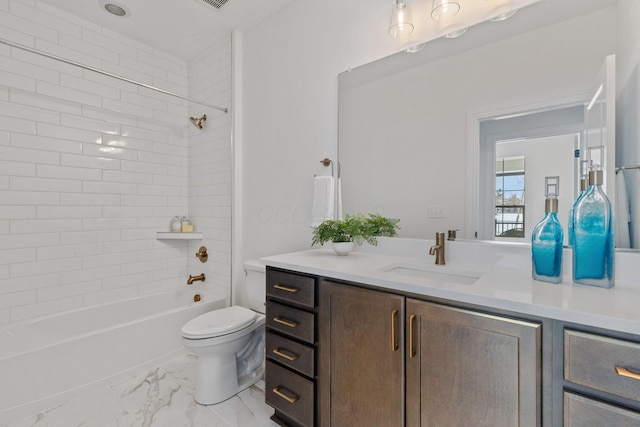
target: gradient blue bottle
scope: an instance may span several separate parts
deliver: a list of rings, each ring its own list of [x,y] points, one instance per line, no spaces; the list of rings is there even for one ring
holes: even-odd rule
[[[564,235],[562,227],[557,217],[558,205],[559,181],[559,177],[545,177],[546,194],[545,209],[545,217],[534,228],[532,234],[532,275],[533,279],[552,283],[562,283],[562,256]]]
[[[602,189],[603,177],[603,171],[597,166],[589,172],[589,186],[586,192],[575,206],[574,217],[573,270],[573,279],[575,283],[608,288],[614,287],[614,227],[612,211],[610,202]]]

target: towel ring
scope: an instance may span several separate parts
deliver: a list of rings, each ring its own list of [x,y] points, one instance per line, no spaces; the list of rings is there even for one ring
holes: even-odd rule
[[[328,167],[331,166],[331,175],[333,178],[334,174],[333,162],[332,160],[328,158],[325,158],[320,161],[324,167]]]

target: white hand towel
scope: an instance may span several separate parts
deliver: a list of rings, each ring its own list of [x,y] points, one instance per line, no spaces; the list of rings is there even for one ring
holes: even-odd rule
[[[623,169],[616,173],[616,195],[614,221],[615,219],[615,247],[620,248],[630,248],[630,238],[629,225],[630,219],[629,202],[626,189],[626,183]]]
[[[334,201],[334,179],[330,176],[316,176],[314,179],[313,203],[311,217],[311,226],[316,227],[325,220],[332,219],[334,218],[334,210],[335,206]]]
[[[629,190],[628,194],[630,202],[631,219],[630,224],[630,229],[632,248],[640,248],[640,169],[629,169],[626,172],[625,180],[630,184],[628,186]]]

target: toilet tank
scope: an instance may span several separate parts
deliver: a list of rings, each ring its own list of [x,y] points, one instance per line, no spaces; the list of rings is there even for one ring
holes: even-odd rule
[[[261,264],[259,260],[251,260],[243,262],[243,264],[246,275],[245,285],[249,308],[260,313],[265,313],[266,291],[266,269],[264,264]]]

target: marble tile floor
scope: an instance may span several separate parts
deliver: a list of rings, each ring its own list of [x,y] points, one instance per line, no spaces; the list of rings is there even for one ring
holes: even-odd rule
[[[194,394],[196,357],[192,355],[185,355],[133,375],[110,386],[101,388],[42,412],[9,424],[5,427],[222,427],[273,427],[278,426],[269,419],[274,410],[264,403],[264,382],[262,381],[218,405],[204,406],[196,404],[193,398]]]

